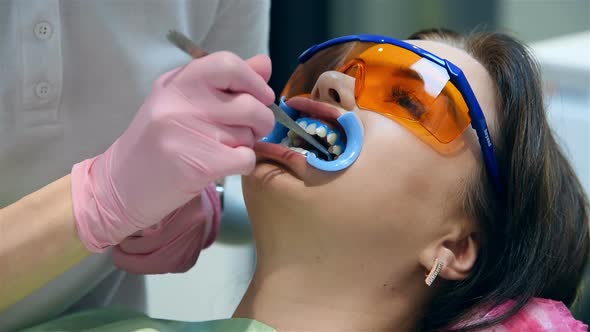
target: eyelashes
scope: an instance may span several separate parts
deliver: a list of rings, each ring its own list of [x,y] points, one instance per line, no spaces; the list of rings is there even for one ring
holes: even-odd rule
[[[392,101],[407,110],[411,114],[414,119],[419,119],[426,111],[424,106],[414,95],[411,91],[406,90],[399,86],[393,86],[390,93],[391,95]]]

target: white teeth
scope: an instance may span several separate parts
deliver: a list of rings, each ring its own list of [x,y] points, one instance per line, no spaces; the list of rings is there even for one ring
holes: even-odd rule
[[[291,145],[297,147],[302,145],[303,144],[303,140],[299,137],[293,137],[295,138],[291,138]]]
[[[304,129],[306,129],[307,125],[307,122],[305,121],[300,121],[302,122],[297,122],[300,127]]]
[[[291,130],[289,130],[287,134],[287,136],[290,138],[294,138],[299,136],[294,132]]]
[[[328,143],[332,145],[335,144],[336,141],[338,137],[336,133],[331,133],[327,135],[327,139]]]
[[[325,127],[321,126],[319,127],[317,127],[315,132],[320,138],[326,137],[327,133],[327,131]]]
[[[309,152],[308,151],[304,149],[296,147],[290,147],[289,149],[299,153],[305,155]]]
[[[306,132],[311,135],[315,134],[317,125],[314,123],[307,125],[307,128],[305,128]]]
[[[342,149],[340,145],[332,145],[328,150],[329,152],[338,156],[342,153]]]

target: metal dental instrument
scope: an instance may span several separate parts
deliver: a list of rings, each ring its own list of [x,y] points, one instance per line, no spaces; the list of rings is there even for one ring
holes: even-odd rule
[[[328,150],[318,142],[292,119],[276,104],[272,104],[268,106],[273,112],[277,121],[294,132],[302,138],[321,152],[326,155],[329,161],[331,161],[332,157]]]
[[[327,160],[331,161],[332,157],[328,150],[309,134],[292,119],[276,104],[271,104],[269,107],[273,112],[277,121],[295,133],[318,150],[320,152],[327,156]],[[178,48],[195,59],[209,54],[199,47],[191,40],[187,36],[176,30],[170,30],[167,35],[167,39]]]

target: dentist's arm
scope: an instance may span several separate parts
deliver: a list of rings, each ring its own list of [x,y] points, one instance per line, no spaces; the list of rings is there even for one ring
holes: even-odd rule
[[[274,101],[274,93],[263,78],[270,76],[270,60],[265,56],[258,56],[246,61],[228,52],[219,52],[194,61],[183,67],[169,72],[158,79],[150,95],[125,133],[102,154],[75,165],[70,175],[28,196],[0,212],[0,310],[13,304],[76,264],[91,252],[102,252],[141,230],[145,230],[180,212],[203,192],[213,180],[233,174],[248,174],[255,166],[254,143],[271,131],[274,124],[274,116],[266,106]],[[196,206],[202,212],[204,206]]]
[[[7,207],[0,210],[0,295],[0,312],[77,264],[90,253],[83,245],[77,234],[72,204],[70,184],[70,177],[66,176],[27,196]]]

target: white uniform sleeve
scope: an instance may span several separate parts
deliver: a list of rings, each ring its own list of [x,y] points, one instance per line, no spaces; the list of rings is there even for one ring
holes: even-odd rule
[[[201,47],[211,52],[223,50],[228,50],[233,52],[244,58],[248,58],[261,53],[268,54],[268,46],[270,19],[270,0],[224,0],[219,2],[216,18],[207,35]]]

